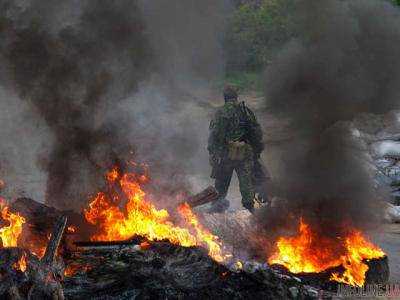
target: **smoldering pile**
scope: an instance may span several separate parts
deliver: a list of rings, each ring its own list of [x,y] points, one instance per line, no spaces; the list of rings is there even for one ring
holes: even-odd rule
[[[3,261],[0,271],[0,297],[15,299],[80,299],[87,297],[92,299],[141,297],[148,298],[163,298],[167,297],[200,299],[219,297],[225,298],[244,299],[251,297],[259,297],[269,299],[286,299],[299,297],[316,300],[318,293],[316,289],[305,285],[297,278],[280,274],[273,270],[265,263],[246,262],[227,265],[221,264],[212,259],[202,247],[184,247],[168,241],[151,241],[139,235],[123,241],[99,242],[76,242],[83,237],[82,232],[89,224],[85,223],[82,215],[69,211],[61,211],[51,208],[27,198],[19,199],[10,206],[10,211],[23,218],[29,228],[30,242],[39,243],[40,238],[44,250],[42,259],[36,249],[23,247],[18,240],[18,247],[8,247],[0,249],[0,256]],[[42,239],[51,231],[51,240]],[[330,293],[325,293],[326,298],[330,297]],[[23,229],[23,235],[28,233]]]

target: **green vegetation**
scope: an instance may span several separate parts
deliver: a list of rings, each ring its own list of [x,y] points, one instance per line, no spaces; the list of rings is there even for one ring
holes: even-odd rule
[[[262,91],[263,86],[262,75],[261,71],[257,72],[253,71],[237,71],[231,72],[226,74],[225,78],[221,79],[220,81],[216,83],[216,88],[222,89],[225,83],[231,84],[237,87],[241,91],[246,91],[250,90],[255,91]]]
[[[286,42],[296,35],[295,21],[293,15],[295,8],[295,1],[291,0],[260,0],[259,3],[254,1],[241,1],[242,4],[237,6],[229,21],[226,34],[224,40],[224,49],[226,57],[226,74],[217,85],[223,85],[224,82],[236,85],[243,90],[256,90],[260,91],[262,88],[262,72],[271,60],[273,56],[277,54]],[[394,4],[400,6],[400,0],[381,0],[384,1],[390,1]]]
[[[249,4],[243,4],[238,7],[231,18],[225,38],[224,43],[224,47],[227,60],[227,67],[226,65],[227,76],[226,81],[239,86],[244,89],[248,88],[257,89],[261,88],[260,79],[260,75],[262,71],[271,59],[282,46],[286,42],[293,36],[291,12],[294,4],[292,0],[263,0],[259,7]]]

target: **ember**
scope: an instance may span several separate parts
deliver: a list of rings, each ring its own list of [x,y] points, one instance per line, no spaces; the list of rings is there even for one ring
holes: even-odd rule
[[[149,249],[150,245],[151,246],[149,242],[145,241],[146,242],[142,242],[140,245],[140,249],[142,250],[146,250]]]
[[[22,227],[25,222],[25,218],[24,218],[18,214],[11,213],[8,206],[6,204],[5,200],[0,198],[0,204],[1,216],[3,220],[7,221],[10,225],[0,228],[0,239],[2,243],[3,247],[17,247],[17,243],[18,239],[22,232]]]
[[[86,272],[90,270],[90,266],[89,265],[71,264],[65,268],[64,275],[66,277],[71,277],[73,276],[79,272]]]
[[[18,270],[22,272],[25,272],[27,267],[26,256],[26,255],[24,252],[21,257],[18,261],[19,262],[14,263],[13,268],[16,270]]]
[[[46,250],[46,246],[43,242],[43,240],[42,240],[36,239],[38,240],[24,241],[23,245],[19,245],[22,246],[24,248],[29,249],[31,253],[40,259],[44,256]],[[47,237],[46,241],[47,243],[49,239]]]
[[[308,224],[301,219],[299,229],[299,234],[294,237],[280,237],[276,244],[278,250],[267,260],[271,264],[284,265],[291,273],[319,273],[331,268],[342,266],[345,271],[341,274],[335,273],[331,275],[331,280],[355,286],[363,286],[368,268],[364,261],[367,260],[384,257],[385,253],[378,247],[374,245],[364,237],[362,233],[356,229],[350,230],[345,238],[336,238],[320,236],[312,230]]]
[[[103,192],[98,193],[90,203],[88,208],[84,213],[86,220],[90,223],[98,227],[98,233],[92,236],[91,241],[122,241],[138,236],[144,237],[150,241],[156,241],[167,240],[174,244],[180,245],[186,247],[201,245],[205,246],[209,249],[209,253],[216,261],[222,261],[221,247],[216,236],[214,236],[200,225],[196,217],[187,204],[181,205],[178,210],[186,223],[188,228],[182,228],[174,225],[170,220],[168,211],[164,209],[159,210],[151,203],[146,199],[146,195],[141,186],[149,181],[148,177],[142,174],[136,174],[132,173],[120,174],[119,170],[115,168],[105,176],[110,187],[114,187],[114,190],[122,190],[122,193],[115,192],[111,195]],[[194,229],[194,234],[188,229]],[[125,199],[126,203],[122,205]]]
[[[67,231],[69,233],[75,233],[77,230],[78,229],[74,226],[68,226]]]

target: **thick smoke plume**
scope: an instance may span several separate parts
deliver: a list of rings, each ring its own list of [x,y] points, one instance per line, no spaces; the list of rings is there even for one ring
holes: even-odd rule
[[[118,1],[96,0],[72,1],[53,1],[43,0],[13,1],[1,0],[0,5],[0,56],[2,87],[19,96],[49,128],[47,135],[35,137],[48,142],[38,157],[38,161],[47,174],[46,203],[64,209],[78,209],[85,205],[88,195],[97,191],[105,171],[114,164],[129,158],[147,162],[152,168],[151,172],[170,181],[161,186],[164,193],[168,187],[174,191],[179,180],[180,187],[186,185],[180,175],[198,151],[197,127],[193,120],[184,113],[189,106],[186,102],[199,102],[190,93],[192,82],[217,74],[221,70],[214,67],[222,64],[218,34],[223,27],[224,1],[205,1],[201,4],[196,1],[140,1],[124,0]]]
[[[130,148],[129,142],[123,139],[123,132],[115,130],[112,125],[103,122],[104,116],[117,101],[134,90],[146,74],[151,56],[148,43],[143,32],[143,21],[138,7],[134,1],[120,1],[116,4],[100,0],[75,4],[77,18],[67,17],[65,25],[59,25],[57,21],[62,20],[60,7],[52,5],[50,1],[33,1],[23,6],[15,6],[11,1],[2,3],[3,24],[1,32],[3,65],[7,66],[12,83],[22,99],[30,101],[50,128],[55,139],[53,147],[42,162],[43,166],[48,172],[47,197],[46,201],[50,204],[65,208],[72,206],[73,199],[77,200],[87,192],[87,184],[96,182],[104,167],[111,164],[121,153],[120,147]]]
[[[295,14],[296,38],[290,41],[267,69],[265,87],[267,104],[272,113],[291,120],[291,128],[294,132],[294,138],[280,147],[282,153],[280,165],[282,175],[278,179],[281,195],[288,200],[284,205],[290,217],[284,212],[267,217],[267,228],[273,230],[277,226],[298,224],[299,217],[303,217],[326,235],[338,236],[351,226],[363,228],[367,225],[374,226],[379,205],[375,192],[368,152],[351,120],[360,112],[383,113],[398,107],[400,76],[400,62],[397,57],[400,50],[400,11],[387,2],[358,0],[349,1],[331,0],[324,1],[308,0],[298,2]]]

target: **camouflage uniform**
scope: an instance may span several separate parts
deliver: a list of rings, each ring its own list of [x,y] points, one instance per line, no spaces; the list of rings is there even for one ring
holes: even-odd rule
[[[254,159],[258,157],[263,149],[262,132],[260,127],[253,112],[245,106],[244,102],[239,103],[235,98],[233,101],[227,101],[223,107],[219,109],[210,124],[210,133],[208,145],[208,150],[210,154],[210,161],[213,167],[212,178],[215,178],[215,186],[220,195],[219,204],[225,202],[222,208],[215,211],[224,210],[230,205],[225,199],[231,180],[234,169],[238,176],[243,206],[252,211],[254,207],[254,201],[255,193],[253,183],[253,177]],[[230,156],[230,144],[235,143],[241,143],[241,152],[240,159],[231,160]]]

